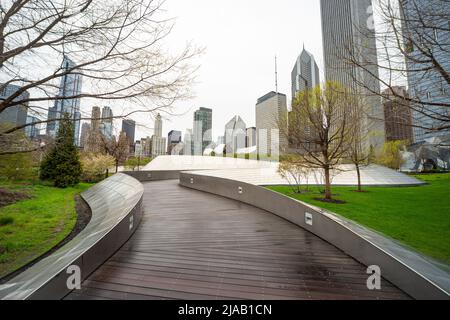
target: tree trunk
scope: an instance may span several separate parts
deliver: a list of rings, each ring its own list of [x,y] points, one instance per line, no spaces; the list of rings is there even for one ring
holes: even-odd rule
[[[119,162],[120,161],[116,160],[116,173],[118,173]]]
[[[109,169],[106,170],[105,178],[106,180],[109,176]]]
[[[324,169],[325,173],[325,199],[328,200],[332,200],[331,180],[330,177],[330,169],[329,167],[325,167]]]
[[[358,192],[362,192],[362,189],[361,176],[360,168],[359,164],[355,164],[357,173],[358,181]]]

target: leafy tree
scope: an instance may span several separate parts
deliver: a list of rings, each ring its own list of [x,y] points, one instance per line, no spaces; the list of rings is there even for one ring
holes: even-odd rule
[[[11,180],[21,180],[33,178],[33,162],[31,153],[13,153],[0,155],[0,178]],[[24,131],[20,130],[12,133],[8,135],[0,136],[0,150],[17,150],[25,146],[30,149],[32,146],[31,142],[27,138]],[[0,130],[7,129],[10,125],[0,125]]]
[[[126,168],[131,170],[134,171],[135,171],[137,167],[139,171],[139,168],[146,165],[151,162],[152,159],[148,157],[133,157],[129,159],[125,162],[125,164]]]
[[[404,141],[391,141],[385,143],[383,147],[382,151],[377,159],[377,163],[385,166],[395,170],[399,170],[404,161],[401,154],[401,150],[408,144]]]
[[[96,182],[102,180],[109,168],[115,165],[115,160],[113,156],[103,154],[99,154],[87,153],[82,156],[81,160],[83,171],[82,177],[83,181],[90,182]]]
[[[54,147],[45,157],[41,165],[40,179],[45,180],[52,181],[55,187],[64,188],[78,184],[82,173],[82,168],[77,148],[74,144],[74,125],[68,114],[65,114],[63,119],[60,124]]]

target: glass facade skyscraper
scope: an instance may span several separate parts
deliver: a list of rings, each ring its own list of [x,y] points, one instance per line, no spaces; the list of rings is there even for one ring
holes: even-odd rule
[[[314,56],[303,48],[302,52],[297,59],[291,74],[292,90],[292,100],[294,100],[297,94],[307,89],[311,89],[320,84],[320,78],[319,69],[316,63]]]
[[[402,0],[401,5],[403,18],[403,34],[405,38],[409,56],[406,60],[409,91],[409,96],[423,103],[414,105],[413,119],[414,125],[414,142],[419,143],[431,138],[441,136],[450,137],[450,130],[433,130],[441,127],[444,123],[438,117],[445,116],[450,117],[449,107],[428,105],[432,103],[450,105],[450,84],[431,62],[423,63],[430,60],[430,56],[425,56],[415,44],[420,44],[422,50],[427,49],[432,52],[432,56],[448,76],[450,72],[450,37],[448,15],[450,11],[450,5],[449,1],[429,0]],[[441,16],[440,12],[447,13]],[[423,42],[421,38],[427,39]]]
[[[380,92],[380,84],[378,80],[378,68],[376,48],[375,31],[373,22],[373,9],[371,0],[321,0],[321,11],[324,57],[325,71],[325,80],[337,82],[356,93],[360,94],[363,99],[364,112],[366,116],[361,125],[364,134],[369,137],[367,142],[374,148],[380,148],[384,142],[384,114]],[[349,61],[355,61],[369,69],[365,71]]]
[[[194,113],[193,142],[194,144],[193,149],[194,155],[203,155],[204,150],[212,143],[212,109],[205,108],[201,108]]]
[[[76,74],[72,74],[68,73],[62,77],[59,89],[58,98],[55,103],[55,105],[49,109],[48,116],[48,120],[57,119],[61,119],[66,113],[75,121],[74,126],[74,131],[75,143],[78,147],[80,144],[80,121],[81,117],[80,108],[80,98],[73,99],[67,98],[81,94],[82,86],[82,75],[78,73]],[[59,128],[59,122],[58,120],[47,123],[47,135],[55,138]],[[61,69],[66,72],[77,65],[65,55]]]

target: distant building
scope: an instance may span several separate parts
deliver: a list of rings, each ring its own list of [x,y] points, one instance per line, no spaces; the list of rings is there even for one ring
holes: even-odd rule
[[[203,155],[204,150],[211,144],[212,140],[212,109],[205,108],[201,108],[194,113],[193,142],[193,149],[194,155]]]
[[[101,114],[102,120],[102,129],[101,127],[102,134],[104,134],[107,138],[111,139],[113,134],[113,113],[111,108],[106,106],[102,108],[102,116]]]
[[[217,145],[224,144],[225,144],[225,137],[223,136],[219,136],[217,139],[216,143]]]
[[[285,94],[277,93],[272,91],[258,99],[256,106],[256,125],[257,131],[258,153],[261,156],[276,156],[284,152],[287,148],[287,141],[283,134],[281,134],[278,125],[280,121],[283,117],[287,117],[287,98]]]
[[[386,141],[396,141],[400,140],[409,142],[407,143],[413,143],[413,138],[412,115],[409,103],[406,99],[409,96],[405,87],[392,87],[396,94],[392,94],[391,89],[387,89],[383,91],[384,101],[384,105],[386,136]],[[404,99],[397,97],[399,96],[404,97]]]
[[[160,114],[157,114],[156,119],[155,117],[154,128],[154,135],[158,137],[162,137],[162,118]]]
[[[91,126],[89,123],[85,122],[82,125],[81,129],[80,142],[80,146],[83,150],[85,148],[88,140],[89,135],[91,130]]]
[[[27,137],[34,140],[38,139],[41,135],[41,131],[43,127],[43,125],[38,123],[38,122],[43,121],[36,115],[31,115],[30,113],[28,114],[26,124],[28,125],[25,129],[25,133]]]
[[[129,142],[129,144],[132,149],[134,149],[136,123],[134,120],[129,119],[126,119],[122,120],[122,130],[121,130],[126,136]],[[134,150],[133,150],[133,154],[134,152]]]
[[[184,144],[183,155],[193,155],[193,151],[194,151],[193,147],[194,139],[193,130],[191,129],[186,129],[186,131],[184,137]]]
[[[246,125],[240,116],[235,116],[225,125],[225,134],[226,154],[234,154],[239,149],[245,148],[246,142]]]
[[[166,138],[162,137],[153,136],[151,140],[152,142],[151,153],[152,157],[156,157],[158,156],[165,155],[166,153]]]
[[[94,106],[91,112],[91,120],[87,137],[83,136],[86,133],[82,132],[80,139],[80,146],[82,145],[85,152],[97,153],[101,151],[102,134],[101,130],[102,128],[101,115],[101,111],[100,107]],[[81,143],[82,138],[86,140]],[[87,126],[83,125],[86,131]]]
[[[78,71],[77,74],[67,74],[62,77],[61,80],[58,96],[58,100],[56,100],[55,105],[49,109],[48,116],[49,120],[62,118],[67,113],[74,122],[74,128],[75,144],[79,146],[80,126],[80,121],[81,117],[80,108],[80,99],[78,98],[72,99],[68,97],[80,96],[82,88],[82,76]],[[55,138],[59,128],[59,120],[55,120],[47,124],[47,135]],[[62,67],[63,71],[68,71],[76,66],[75,63],[66,56],[64,56]]]
[[[250,127],[246,129],[246,146],[247,148],[256,146],[257,144],[257,131],[256,127]]]
[[[294,100],[298,93],[306,90],[307,89],[312,89],[320,84],[320,78],[319,69],[316,63],[314,56],[303,48],[302,53],[298,56],[291,74],[292,100]]]
[[[10,107],[9,107],[0,113],[0,124],[5,124],[15,126],[21,126],[27,124],[28,103]],[[9,85],[0,84],[0,100],[5,100],[22,88],[19,86],[8,84]],[[27,92],[22,94],[13,101],[17,102],[29,99],[29,93]]]
[[[180,150],[176,148],[181,142],[182,140],[182,135],[181,131],[180,131],[173,130],[169,132],[168,137],[168,148],[167,152],[170,156],[175,148],[178,155],[180,151]]]
[[[364,144],[379,150],[384,144],[384,113],[380,94],[379,73],[378,69],[375,30],[368,27],[368,22],[373,17],[372,0],[320,0],[323,41],[325,73],[326,81],[336,82],[348,89],[364,97],[363,105],[368,109],[363,112],[368,115],[362,121],[361,127],[363,131],[361,134],[368,137]],[[369,70],[365,71],[348,61],[355,60]]]
[[[158,156],[165,155],[166,153],[166,138],[162,137],[162,118],[160,114],[158,114],[155,119],[154,130],[154,134],[151,139],[152,143],[151,149],[151,153],[152,157],[156,157]]]

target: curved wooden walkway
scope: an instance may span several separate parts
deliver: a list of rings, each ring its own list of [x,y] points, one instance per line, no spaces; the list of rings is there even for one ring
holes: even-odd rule
[[[312,234],[268,212],[224,198],[180,187],[177,180],[146,183],[144,196],[145,214],[140,226],[132,238],[112,257],[83,283],[82,290],[71,293],[66,299],[259,299],[263,300],[278,299],[408,299],[406,295],[383,279],[381,291],[369,291],[366,287],[366,268],[336,248]]]

